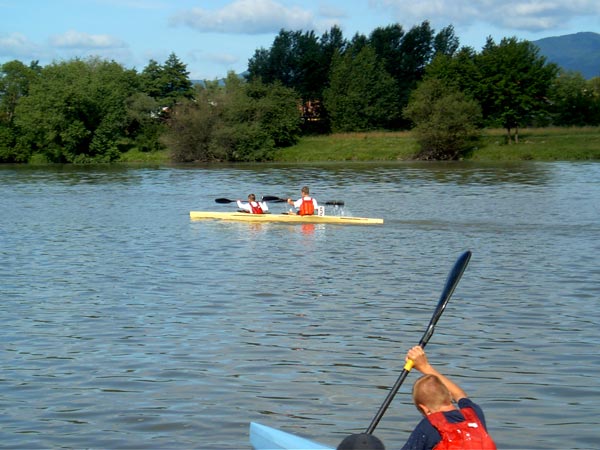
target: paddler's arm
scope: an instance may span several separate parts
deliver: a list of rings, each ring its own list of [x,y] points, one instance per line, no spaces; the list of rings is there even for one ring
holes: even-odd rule
[[[239,209],[244,211],[249,212],[251,211],[251,208],[249,204],[243,204],[241,200],[237,200],[237,205]]]
[[[415,363],[413,367],[423,374],[426,375],[434,375],[439,378],[442,383],[443,383],[450,393],[454,401],[457,402],[463,398],[467,398],[467,393],[455,383],[438,371],[430,364],[424,351],[420,346],[415,346],[408,351],[406,358],[411,360]]]

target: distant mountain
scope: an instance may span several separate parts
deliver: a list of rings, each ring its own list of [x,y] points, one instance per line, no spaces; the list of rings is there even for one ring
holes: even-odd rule
[[[530,41],[540,49],[540,54],[546,57],[549,62],[554,62],[564,69],[579,72],[587,79],[600,76],[600,34],[592,32],[582,32],[574,34],[545,38],[535,41]]]

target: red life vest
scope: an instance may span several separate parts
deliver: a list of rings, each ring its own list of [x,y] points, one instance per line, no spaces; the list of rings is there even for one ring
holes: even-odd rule
[[[313,201],[311,197],[303,197],[302,199],[302,203],[298,212],[298,214],[302,216],[307,215],[313,215],[314,213],[314,205]]]
[[[459,410],[465,418],[464,422],[452,423],[448,422],[442,411],[428,415],[427,418],[440,434],[443,438],[434,448],[434,450],[496,450],[496,446],[472,408],[468,407]]]
[[[251,209],[251,213],[254,214],[264,214],[264,212],[262,208],[258,202],[249,202],[250,207]]]

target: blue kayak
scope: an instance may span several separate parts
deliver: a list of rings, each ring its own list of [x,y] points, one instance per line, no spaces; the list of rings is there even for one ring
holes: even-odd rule
[[[302,437],[257,423],[251,421],[249,434],[251,444],[255,450],[335,450],[330,447],[307,439]]]

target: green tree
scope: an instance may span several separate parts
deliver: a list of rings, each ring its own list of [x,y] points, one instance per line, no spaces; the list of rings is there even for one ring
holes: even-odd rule
[[[460,158],[469,148],[477,138],[479,133],[477,126],[481,118],[481,111],[477,102],[469,98],[457,88],[443,80],[432,78],[428,78],[419,84],[418,88],[411,94],[410,102],[403,110],[404,115],[415,124],[414,131],[420,144],[421,149],[416,158],[431,160],[452,160]]]
[[[386,128],[397,119],[399,112],[397,98],[396,84],[392,77],[387,73],[382,63],[377,59],[374,49],[367,45],[354,56],[351,46],[344,54],[336,54],[332,64],[330,86],[324,93],[324,103],[330,115],[332,128],[335,132],[354,131],[361,131]]]
[[[441,52],[436,55],[426,69],[425,78],[436,78],[455,85],[462,91],[474,97],[480,89],[481,76],[476,61],[477,54],[473,48],[469,47],[463,47],[451,55]]]
[[[455,35],[454,28],[451,24],[441,30],[435,35],[433,43],[434,51],[434,55],[441,55],[452,56],[458,51],[460,44],[458,37]]]
[[[5,63],[0,66],[0,162],[22,162],[27,160],[30,154],[30,151],[17,151],[15,145],[17,134],[14,125],[15,110],[21,99],[28,95],[30,85],[39,74],[41,69],[36,62],[32,62],[30,66],[26,66],[21,62],[16,60]]]
[[[193,95],[192,83],[189,79],[189,73],[185,64],[181,62],[175,54],[172,52],[162,66],[154,60],[150,60],[148,64],[143,70],[140,76],[142,85],[141,87],[143,92],[160,102],[165,107],[171,107],[178,101],[184,98],[191,99]]]
[[[405,34],[401,24],[395,24],[384,27],[379,27],[372,31],[369,37],[368,42],[374,50],[378,58],[382,61],[385,68],[390,75],[397,79],[402,75],[402,65],[404,56],[402,46],[402,41]]]
[[[206,162],[226,159],[226,154],[218,151],[213,144],[216,126],[222,121],[224,102],[222,90],[218,89],[209,82],[206,86],[196,85],[195,101],[185,99],[175,106],[174,112],[168,120],[168,127],[161,137],[161,140],[170,151],[171,159],[176,162],[190,162],[195,161]]]
[[[401,25],[397,24],[376,28],[370,35],[367,43],[374,48],[378,58],[383,64],[386,70],[396,81],[399,107],[403,107],[407,104],[410,93],[415,89],[416,85],[423,77],[427,66],[435,53],[451,55],[455,52],[458,45],[458,41],[451,26],[445,28],[434,37],[434,31],[430,26],[429,22],[425,21],[419,25],[412,27],[406,34]],[[402,120],[402,116],[398,116],[398,121],[389,125],[393,128],[401,128],[408,127],[408,123]]]
[[[39,77],[30,85],[29,94],[21,99],[15,111],[15,125],[18,129],[17,152],[41,152],[50,162],[68,162],[111,161],[119,156],[119,139],[123,137],[128,122],[125,100],[137,90],[137,74],[131,70],[126,70],[117,63],[91,58],[87,60],[74,60],[52,64],[43,68]]]
[[[267,84],[279,82],[284,86],[296,90],[303,100],[309,100],[320,99],[328,80],[329,68],[334,52],[342,48],[345,44],[340,28],[332,27],[330,31],[323,34],[319,39],[313,31],[308,32],[281,30],[274,40],[270,49],[259,48],[249,61],[247,79],[251,80],[258,79]]]
[[[258,79],[267,84],[278,82],[284,86],[295,90],[302,100],[307,118],[319,118],[319,129],[328,130],[328,122],[327,111],[322,106],[323,91],[328,86],[330,65],[335,52],[343,50],[347,44],[340,29],[334,26],[319,38],[312,32],[291,31],[281,30],[274,40],[270,49],[259,48],[249,62],[247,80],[254,80]],[[305,129],[310,130],[314,124],[305,123]]]
[[[168,114],[158,101],[154,98],[142,92],[137,92],[126,99],[127,122],[126,137],[127,147],[132,147],[143,152],[147,152],[161,150],[163,146],[160,141],[160,137],[165,130],[166,126],[165,121]]]
[[[161,99],[164,92],[162,74],[163,70],[161,65],[157,61],[150,59],[148,63],[140,75],[141,87],[142,92],[155,99]]]
[[[162,73],[164,81],[162,98],[170,99],[172,103],[176,102],[179,98],[186,98],[191,99],[193,96],[192,83],[189,77],[189,73],[187,69],[187,65],[180,61],[178,57],[173,53],[171,53],[163,65]]]
[[[423,77],[425,70],[433,55],[433,44],[434,32],[428,21],[424,21],[423,23],[417,26],[413,26],[405,35],[402,40],[400,47],[400,51],[402,55],[401,62],[398,67],[391,75],[397,80],[399,92],[399,101],[401,106],[406,105],[411,92],[414,90],[417,84]]]
[[[539,55],[539,49],[529,41],[519,41],[515,38],[505,38],[497,45],[492,38],[488,38],[487,42],[482,51],[475,59],[479,74],[479,81],[475,91],[482,107],[484,117],[488,124],[499,124],[507,130],[507,142],[518,142],[518,128],[530,123],[535,119],[540,119],[548,110],[548,94],[553,81],[558,73],[558,67],[552,63],[548,64],[545,57]]]
[[[563,126],[585,126],[589,125],[594,126],[600,125],[600,96],[594,90],[592,83],[588,81],[578,72],[561,72],[559,76],[555,79],[550,90],[549,95],[550,101],[552,105],[552,111],[555,124]]]
[[[15,60],[0,65],[0,124],[11,124],[13,120],[16,107],[20,99],[28,94],[30,85],[39,74],[41,69],[35,61],[29,66],[24,65],[22,62]]]
[[[223,87],[214,81],[203,86],[198,86],[195,101],[185,101],[175,107],[174,113],[169,121],[169,129],[164,139],[175,161],[211,161],[216,160],[239,161],[263,161],[272,159],[275,149],[296,143],[300,132],[300,101],[294,90],[285,87],[278,83],[267,85],[259,80],[248,82],[229,72]]]

